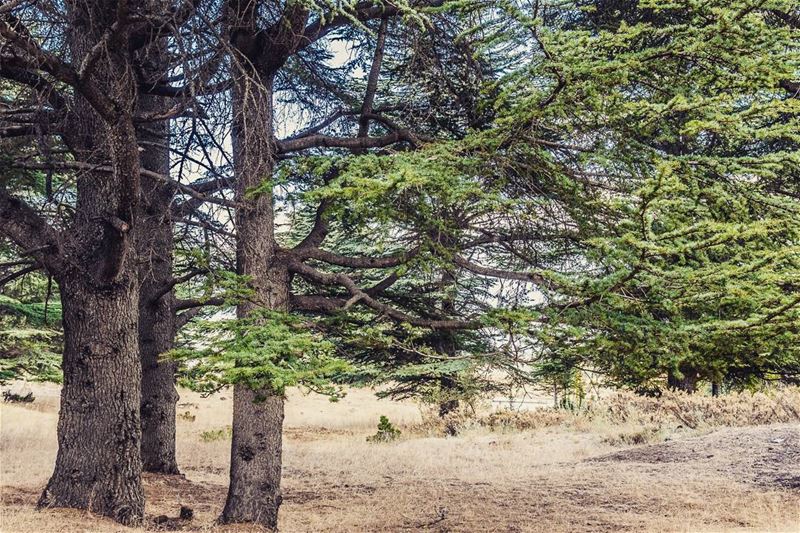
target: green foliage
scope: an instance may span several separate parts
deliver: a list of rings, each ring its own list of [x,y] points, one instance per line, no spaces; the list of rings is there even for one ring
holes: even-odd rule
[[[384,443],[393,441],[400,437],[401,431],[394,427],[393,425],[386,416],[381,415],[379,421],[376,434],[366,437],[367,442]]]
[[[223,440],[227,440],[231,439],[232,435],[232,426],[227,426],[224,428],[212,430],[206,430],[201,432],[200,437],[201,441],[207,443]]]
[[[406,2],[394,3],[411,23],[403,36],[389,31],[383,69],[393,85],[379,92],[380,108],[404,110],[391,118],[418,139],[359,156],[328,148],[280,161],[277,171],[245,195],[275,192],[275,209],[291,229],[277,236],[284,249],[298,244],[315,222],[318,205],[325,205],[325,249],[361,262],[408,252],[409,256],[391,266],[349,267],[346,261],[323,262],[327,275],[346,274],[383,304],[403,313],[409,322],[366,307],[337,283],[317,283],[298,274],[292,280],[294,292],[348,304],[328,319],[262,311],[238,320],[219,315],[193,323],[172,356],[181,362],[181,383],[206,394],[235,383],[280,394],[295,384],[338,398],[340,383],[386,384],[383,394],[395,397],[417,396],[440,404],[496,390],[501,379],[554,386],[565,407],[580,405],[584,395],[582,371],[600,372],[613,385],[657,393],[668,375],[748,388],[766,380],[800,380],[800,133],[800,99],[787,88],[800,77],[800,38],[795,1],[697,0],[584,0],[528,2],[504,0],[496,2],[453,2],[422,13]],[[38,376],[54,380],[59,336],[54,326],[61,309],[52,303],[44,316],[42,279],[29,292],[0,297],[0,380]],[[206,238],[207,249],[190,248],[177,254],[177,264],[204,273],[180,288],[178,296],[204,301],[221,298],[228,307],[252,297],[247,278],[231,273]],[[362,97],[364,80],[337,83],[364,66],[365,56],[357,54],[337,76],[327,70],[292,97],[304,104],[324,94],[324,112]],[[13,169],[7,156],[0,156],[0,177],[23,195],[42,197],[44,174]],[[352,16],[353,1],[303,0],[300,4],[321,16]],[[372,29],[355,20],[338,38],[364,49]],[[475,328],[457,329],[411,326],[429,320],[469,321]],[[293,57],[284,69],[288,80],[308,75]],[[389,121],[373,120],[371,137],[396,131]],[[320,66],[328,53],[314,43],[306,51]],[[342,119],[329,129],[344,136],[353,125]],[[320,84],[339,87],[335,98]]]
[[[481,60],[499,65],[496,79],[482,85],[478,108],[491,110],[493,121],[453,139],[427,143],[412,150],[348,157],[310,157],[284,168],[316,183],[296,197],[302,203],[329,202],[334,248],[369,254],[391,253],[395,242],[416,246],[417,255],[397,269],[378,270],[366,278],[376,283],[390,274],[399,278],[386,298],[412,313],[475,319],[483,326],[479,331],[443,334],[350,312],[327,325],[330,339],[359,364],[356,381],[391,383],[392,395],[419,394],[436,397],[444,380],[467,390],[492,387],[476,377],[492,368],[518,379],[555,383],[566,403],[579,404],[583,395],[581,370],[601,372],[611,384],[649,392],[663,388],[667,374],[746,387],[762,379],[796,380],[800,374],[797,331],[800,320],[799,246],[800,102],[784,85],[800,75],[800,51],[794,1],[779,0],[757,5],[744,1],[582,1],[458,3],[449,6],[466,28],[460,38],[472,41]],[[470,241],[489,236],[510,244],[474,252],[494,270],[536,275],[536,285],[501,287],[487,275],[452,265]],[[525,233],[519,244],[510,236]]]
[[[531,58],[512,71],[500,82],[496,128],[475,134],[487,145],[502,148],[494,158],[509,169],[527,165],[526,179],[542,184],[536,173],[558,174],[543,191],[575,227],[580,246],[555,264],[564,273],[550,275],[558,289],[549,293],[543,321],[517,313],[496,313],[530,332],[543,353],[534,373],[546,382],[567,384],[580,368],[603,372],[613,384],[645,391],[662,388],[666,373],[743,386],[768,377],[795,380],[800,376],[798,285],[800,209],[795,199],[800,163],[800,101],[782,86],[800,74],[799,30],[787,23],[795,3],[781,0],[756,7],[745,1],[686,2],[577,2],[537,4],[539,12],[532,14],[516,3],[501,4],[497,21],[515,20],[521,31],[495,35],[495,43],[525,47],[521,39],[534,35]]]
[[[454,400],[470,402],[480,395],[496,389],[500,385],[491,378],[489,370],[499,361],[488,355],[491,345],[479,332],[438,332],[425,328],[389,321],[363,321],[364,313],[351,313],[321,322],[329,340],[354,364],[350,371],[340,376],[341,382],[358,386],[379,386],[378,397],[400,399],[413,397],[429,404],[439,405]]]
[[[0,294],[0,310],[5,314],[14,316],[32,325],[38,326],[51,325],[59,325],[61,318],[61,306],[59,301],[51,301],[46,304],[43,302],[37,302],[23,303],[16,299]]]
[[[184,346],[166,355],[182,363],[180,383],[196,391],[211,393],[229,385],[243,384],[257,391],[265,390],[283,396],[287,387],[302,386],[319,393],[327,395],[333,400],[341,397],[342,391],[330,381],[351,368],[347,363],[333,356],[333,344],[322,339],[320,334],[313,331],[311,323],[291,314],[264,310],[258,310],[241,319],[225,318],[196,321],[185,335]]]
[[[45,305],[39,302],[25,303],[4,295],[0,295],[0,385],[16,379],[38,381],[62,382],[60,366],[61,359],[60,350],[62,335],[56,327],[60,318],[60,305],[51,303],[47,307],[47,316],[49,320],[45,321]]]

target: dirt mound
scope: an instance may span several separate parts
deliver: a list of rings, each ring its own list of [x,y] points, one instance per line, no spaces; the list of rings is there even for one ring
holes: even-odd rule
[[[723,429],[701,436],[628,449],[594,458],[589,461],[598,462],[614,461],[638,463],[702,463],[706,467],[742,482],[752,483],[766,487],[800,490],[800,425],[781,425]]]

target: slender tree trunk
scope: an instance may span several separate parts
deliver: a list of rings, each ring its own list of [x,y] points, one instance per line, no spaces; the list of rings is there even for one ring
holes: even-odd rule
[[[176,458],[176,404],[179,398],[175,385],[175,362],[159,360],[163,354],[173,348],[176,331],[174,308],[175,295],[172,289],[165,290],[172,278],[173,252],[173,224],[170,211],[174,190],[172,186],[154,178],[142,176],[142,198],[139,215],[139,237],[137,241],[139,269],[141,285],[139,305],[139,346],[142,368],[141,402],[142,452],[143,469],[152,473],[179,474]],[[165,121],[149,124],[140,134],[145,149],[141,154],[142,168],[166,175],[170,174],[169,137],[169,123]],[[139,102],[140,112],[145,113],[161,110],[165,106],[161,98],[141,96]]]
[[[248,276],[253,293],[252,300],[238,305],[237,312],[238,317],[245,317],[258,308],[283,311],[288,310],[289,298],[289,280],[287,268],[277,257],[274,233],[274,217],[271,190],[254,195],[248,192],[272,177],[273,168],[272,79],[261,75],[245,60],[233,68],[233,128],[232,133],[237,201],[240,205],[236,213],[237,249],[237,269],[239,274]],[[238,383],[234,388],[234,403],[229,491],[221,518],[221,522],[254,522],[275,530],[281,501],[282,426],[284,417],[284,398],[270,390],[252,390]]]
[[[458,410],[461,404],[458,397],[462,393],[457,374],[441,375],[440,382],[440,390],[444,397],[439,405],[439,416],[443,418],[449,414]],[[442,273],[440,284],[444,295],[441,302],[442,314],[444,318],[449,318],[455,315],[455,303],[454,294],[451,293],[456,285],[456,276],[452,271],[446,270]],[[443,331],[435,332],[435,347],[437,352],[447,357],[456,357],[458,349],[458,340],[454,331]],[[442,242],[447,246],[454,244],[454,237],[446,233],[442,238]],[[458,432],[454,427],[451,432],[453,436]]]
[[[155,300],[154,294],[158,279],[164,280],[159,269],[171,270],[168,265],[159,265],[157,261],[153,265],[153,273],[143,276],[139,307],[139,346],[142,368],[141,399],[140,407],[141,411],[142,441],[141,448],[144,471],[168,474],[179,474],[176,459],[176,404],[179,398],[175,385],[175,363],[159,360],[160,356],[173,347],[175,330],[173,307],[174,296],[171,292]],[[148,224],[143,224],[143,229],[147,229]]]

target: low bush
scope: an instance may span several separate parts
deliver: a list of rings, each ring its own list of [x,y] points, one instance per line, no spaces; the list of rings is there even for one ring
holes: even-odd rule
[[[380,416],[377,433],[365,439],[369,442],[378,442],[376,443],[390,442],[396,440],[402,432],[393,426],[393,425],[386,416]]]
[[[220,429],[212,430],[208,430],[201,432],[200,437],[201,441],[206,442],[214,442],[220,440],[224,440],[232,438],[232,426],[227,426]]]

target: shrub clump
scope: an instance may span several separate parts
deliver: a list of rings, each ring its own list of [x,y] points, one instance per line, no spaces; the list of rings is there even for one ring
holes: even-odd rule
[[[606,434],[605,441],[613,445],[628,444],[640,444],[662,439],[675,430],[699,430],[720,427],[731,427],[796,422],[800,421],[800,387],[786,387],[766,392],[744,392],[715,397],[679,392],[667,392],[658,398],[640,396],[631,392],[619,391],[598,399],[587,402],[579,409],[552,408],[525,410],[506,409],[481,413],[463,408],[442,418],[431,414],[425,417],[420,429],[425,432],[443,435],[454,435],[471,428],[486,428],[492,431],[528,431],[554,427],[579,431],[597,431]]]
[[[731,427],[793,422],[800,421],[800,387],[786,387],[775,391],[751,393],[747,392],[735,393],[714,397],[678,392],[664,393],[660,398],[642,397],[629,392],[618,392],[608,397],[589,403],[582,415],[590,419],[600,419],[612,424],[633,423],[639,425],[657,424],[671,426],[682,426],[694,429],[727,426]]]
[[[230,439],[232,436],[232,426],[227,426],[220,429],[203,431],[200,435],[200,439],[204,442],[208,443],[217,441]]]
[[[373,442],[382,443],[394,441],[401,435],[401,431],[395,427],[389,420],[388,417],[382,415],[380,418],[376,434],[366,437],[367,442]]]

